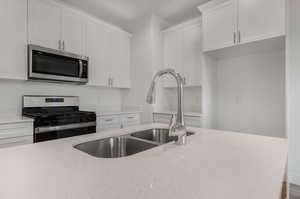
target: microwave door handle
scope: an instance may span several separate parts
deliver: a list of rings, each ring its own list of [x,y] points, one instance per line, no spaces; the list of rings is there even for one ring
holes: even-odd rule
[[[82,60],[79,60],[79,78],[82,78],[83,69],[83,65]]]

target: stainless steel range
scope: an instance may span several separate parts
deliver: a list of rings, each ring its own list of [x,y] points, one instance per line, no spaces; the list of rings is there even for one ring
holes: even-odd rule
[[[22,110],[23,116],[34,118],[34,142],[40,142],[50,140],[75,136],[92,133],[96,133],[96,115],[94,112],[80,111],[79,108],[79,98],[70,96],[23,96],[23,108]]]

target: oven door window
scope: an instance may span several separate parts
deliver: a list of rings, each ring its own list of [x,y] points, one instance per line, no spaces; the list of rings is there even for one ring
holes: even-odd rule
[[[43,52],[33,50],[32,55],[32,72],[35,73],[43,74],[48,75],[53,75],[71,77],[75,77],[75,78],[79,77],[80,71],[80,65],[78,60],[73,58],[66,57]]]

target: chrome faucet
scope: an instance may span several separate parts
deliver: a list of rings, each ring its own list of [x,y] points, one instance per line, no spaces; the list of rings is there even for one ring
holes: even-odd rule
[[[171,136],[175,136],[177,137],[176,142],[176,144],[181,145],[186,144],[186,135],[187,137],[186,129],[184,121],[183,105],[183,101],[184,95],[183,96],[184,85],[184,81],[180,74],[175,72],[175,70],[171,69],[166,69],[158,72],[157,72],[152,81],[150,89],[149,89],[146,101],[150,104],[154,104],[155,102],[156,94],[155,90],[157,81],[159,80],[159,78],[165,75],[170,75],[174,77],[176,79],[177,83],[177,92],[178,98],[177,105],[177,109],[176,120],[174,114],[172,117],[169,127],[169,135]]]

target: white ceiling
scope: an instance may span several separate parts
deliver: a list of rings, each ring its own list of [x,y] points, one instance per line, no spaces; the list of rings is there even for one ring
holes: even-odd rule
[[[165,19],[170,25],[174,25],[189,19],[199,16],[199,12],[197,10],[197,6],[210,0],[61,0],[72,5],[80,9],[98,17],[110,23],[117,25],[126,30],[130,31],[130,27],[132,27],[134,22],[141,17],[147,15],[151,14],[155,14]]]

